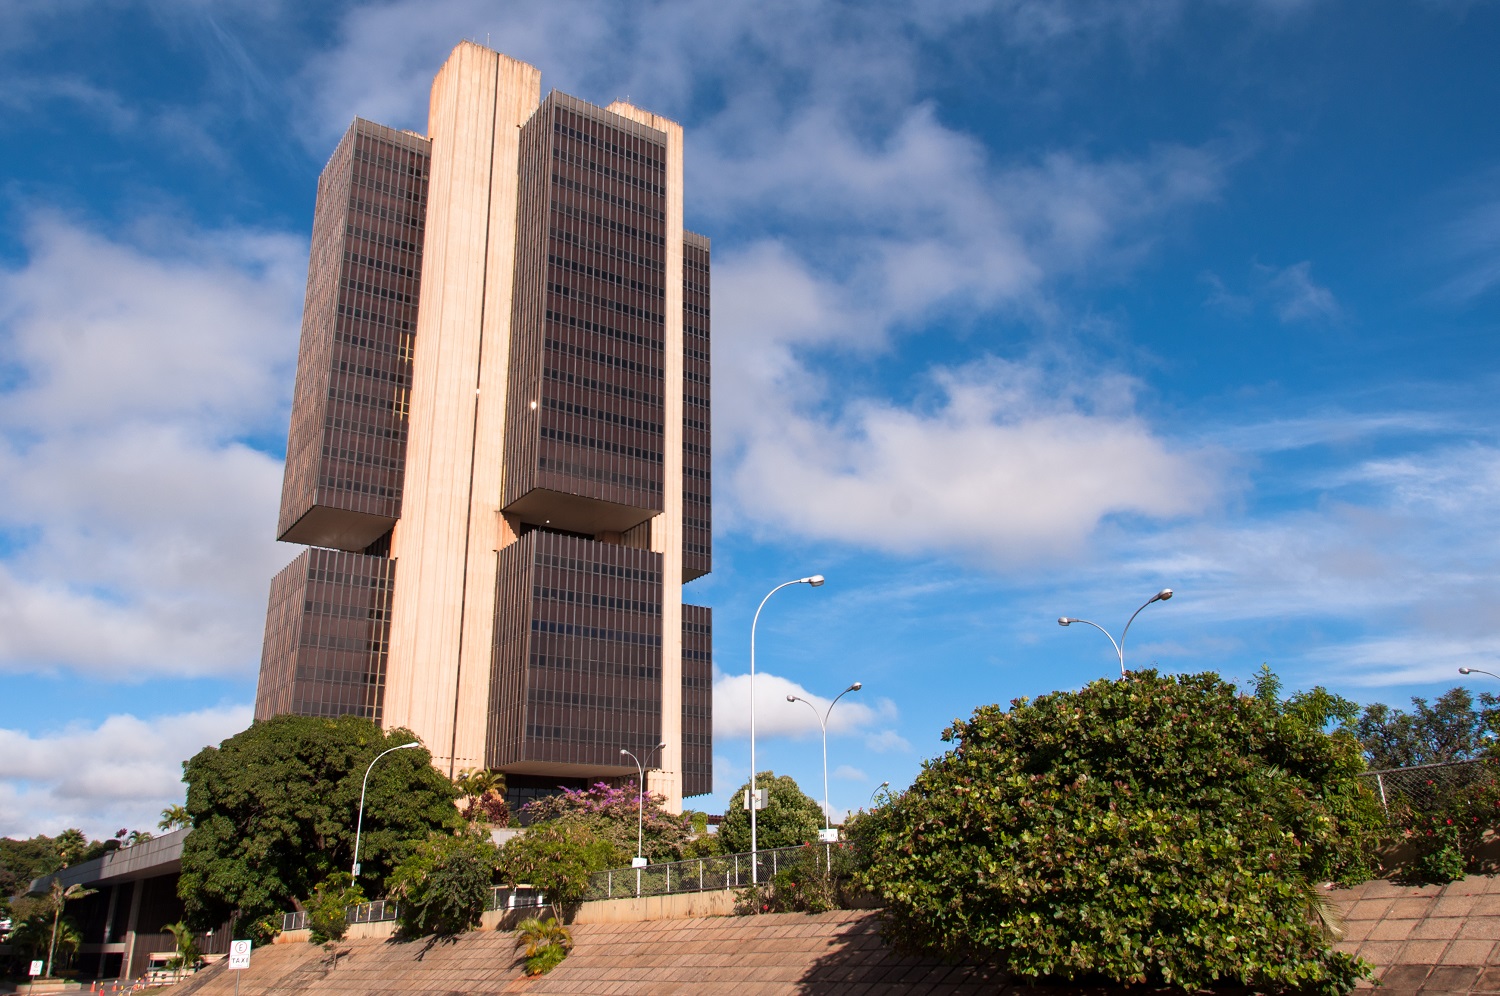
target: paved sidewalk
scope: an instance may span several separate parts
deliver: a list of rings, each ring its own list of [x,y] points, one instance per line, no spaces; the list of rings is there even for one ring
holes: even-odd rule
[[[1357,954],[1377,967],[1382,993],[1399,996],[1415,993],[1500,993],[1500,877],[1475,875],[1444,886],[1405,887],[1378,880],[1331,894],[1345,907],[1346,935],[1337,948]]]

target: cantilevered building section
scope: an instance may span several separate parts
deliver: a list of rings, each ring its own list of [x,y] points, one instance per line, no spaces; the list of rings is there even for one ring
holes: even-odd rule
[[[434,83],[426,139],[356,120],[321,178],[279,536],[311,547],[273,582],[256,715],[356,713],[417,732],[445,774],[480,765],[508,772],[514,802],[567,785],[635,774],[625,748],[655,766],[650,783],[672,803],[711,790],[711,611],[682,603],[682,585],[711,569],[708,240],[682,229],[682,128],[624,103],[601,108],[553,91],[544,101],[535,68],[466,42],[455,49]]]

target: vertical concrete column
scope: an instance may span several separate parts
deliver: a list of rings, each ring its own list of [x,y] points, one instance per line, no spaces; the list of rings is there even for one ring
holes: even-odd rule
[[[429,131],[433,149],[414,363],[403,510],[391,541],[401,580],[395,589],[383,724],[411,728],[431,751],[436,767],[451,775],[463,767],[483,766],[501,467],[503,463],[503,416],[513,269],[518,129],[540,102],[540,71],[468,41],[456,47],[437,75],[430,96]]]
[[[665,747],[661,753],[661,770],[653,772],[647,786],[665,797],[668,811],[682,812],[682,646],[683,382],[683,129],[677,122],[618,101],[607,110],[667,134],[664,299],[664,512],[651,520],[651,550],[663,554],[662,659],[661,725]]]

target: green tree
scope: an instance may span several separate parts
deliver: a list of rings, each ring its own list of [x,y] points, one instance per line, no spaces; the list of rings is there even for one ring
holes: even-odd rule
[[[819,804],[803,792],[791,776],[775,776],[771,770],[757,774],[757,788],[767,791],[767,806],[756,815],[756,843],[760,850],[792,846],[816,840],[823,823],[823,815]],[[750,851],[750,825],[749,812],[743,808],[743,794],[750,787],[748,780],[729,797],[719,835],[724,853],[741,853]]]
[[[513,838],[501,849],[499,868],[501,876],[512,886],[524,884],[536,887],[556,909],[574,904],[582,898],[594,872],[625,864],[633,850],[626,852],[592,833],[587,827],[568,820],[558,820],[548,823],[533,824],[524,835]]]
[[[333,871],[350,868],[362,780],[371,761],[382,751],[416,739],[408,730],[382,731],[369,720],[350,716],[334,719],[282,716],[257,724],[214,747],[206,748],[184,765],[188,813],[194,827],[185,839],[178,889],[191,927],[205,930],[237,913],[242,924],[262,924],[291,907],[293,898],[306,896]],[[463,823],[453,803],[456,794],[449,780],[432,768],[427,750],[394,750],[370,771],[360,846],[362,880],[378,891],[397,861],[433,830],[451,830]]]
[[[402,930],[412,936],[432,934],[454,935],[477,926],[489,897],[499,854],[486,832],[471,826],[467,826],[455,833],[434,832],[428,839],[416,845],[390,876],[390,895],[397,900]]]
[[[1370,704],[1359,718],[1355,727],[1372,769],[1377,770],[1474,759],[1486,755],[1500,731],[1500,699],[1489,693],[1480,693],[1477,709],[1474,697],[1464,687],[1454,687],[1430,704],[1422,697],[1412,697],[1413,712],[1408,713],[1379,703]]]
[[[305,903],[312,942],[327,945],[343,939],[347,930],[347,908],[367,902],[364,893],[348,872],[339,871],[332,873],[316,886],[312,894]]]
[[[1099,976],[1117,983],[1196,988],[1239,984],[1269,991],[1345,993],[1368,967],[1330,948],[1315,898],[1317,884],[1358,863],[1370,806],[1339,815],[1347,799],[1358,795],[1359,752],[1269,696],[1242,695],[1214,674],[1163,676],[1149,670],[1010,705],[982,707],[943,733],[953,749],[926,764],[914,784],[872,824],[874,854],[866,878],[885,899],[891,936],[907,946],[996,963],[1020,976],[1072,979]]]

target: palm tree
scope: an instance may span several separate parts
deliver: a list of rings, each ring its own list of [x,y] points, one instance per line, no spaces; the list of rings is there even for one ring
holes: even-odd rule
[[[506,786],[506,778],[503,773],[489,769],[472,768],[462,770],[453,782],[465,799],[476,800],[491,792],[503,792]]]
[[[174,804],[161,811],[162,818],[158,824],[159,830],[168,831],[180,828],[186,828],[191,826],[191,817],[184,805],[180,804]]]
[[[163,930],[172,934],[175,944],[177,955],[172,961],[168,963],[168,967],[181,971],[189,969],[197,961],[199,954],[192,931],[183,921],[164,925]]]
[[[59,878],[55,877],[51,881],[50,896],[53,918],[46,968],[47,977],[52,977],[53,956],[56,948],[60,915],[66,903],[71,900],[94,894],[98,890],[86,889],[80,884],[74,884],[64,888]]]
[[[573,945],[571,931],[554,916],[544,920],[538,917],[530,917],[517,924],[516,947],[525,947],[526,970],[528,975],[544,974],[567,956]]]

